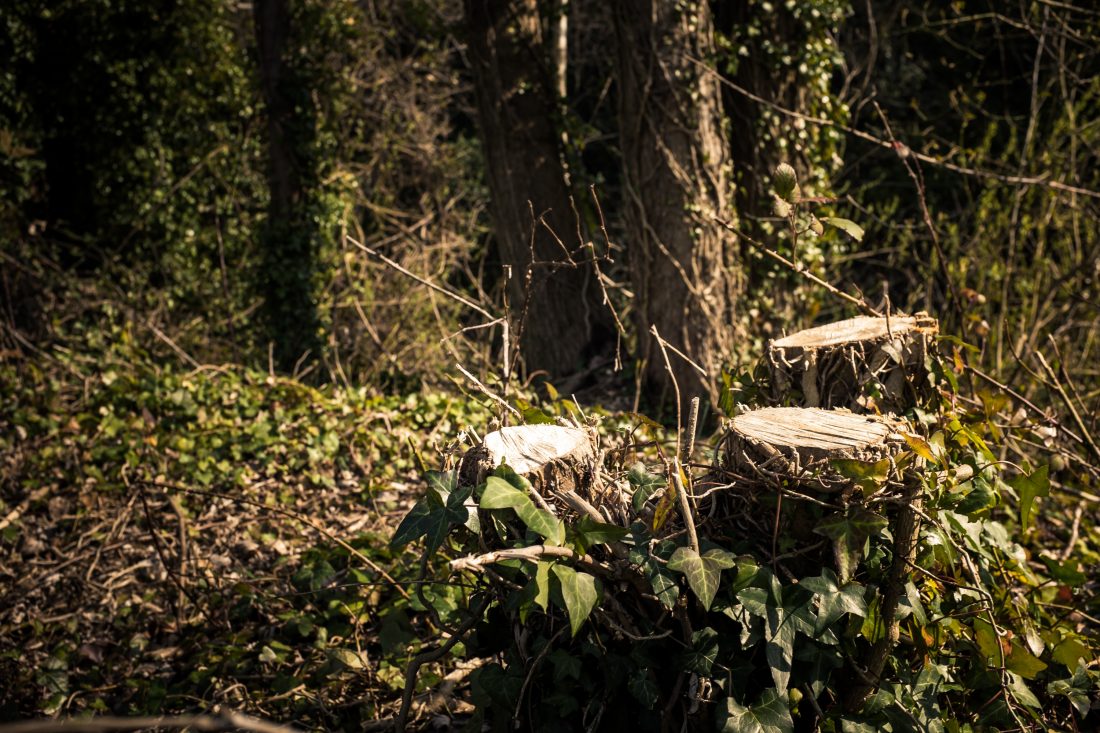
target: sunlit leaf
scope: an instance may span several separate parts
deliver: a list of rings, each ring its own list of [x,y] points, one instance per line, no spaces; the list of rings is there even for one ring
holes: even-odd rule
[[[550,575],[551,563],[544,561],[538,561],[536,568],[536,573],[535,577],[536,591],[534,601],[544,612],[548,610],[550,593]]]
[[[531,504],[531,500],[526,493],[512,486],[508,481],[496,476],[489,476],[486,481],[486,485],[480,500],[480,508],[485,509],[495,509],[516,508]]]
[[[1048,496],[1050,485],[1048,470],[1048,466],[1044,465],[1030,474],[1022,474],[1007,481],[1016,491],[1019,497],[1019,505],[1021,529],[1026,531],[1030,527],[1031,515],[1035,498]]]
[[[750,707],[743,706],[732,697],[726,698],[724,708],[719,714],[719,728],[722,733],[793,733],[794,725],[786,695],[782,695],[774,689],[766,689],[755,704]]]
[[[596,580],[592,575],[578,571],[567,565],[557,564],[551,569],[559,581],[562,597],[570,623],[571,632],[574,637],[595,606],[598,599]]]
[[[717,548],[711,548],[701,554],[690,547],[679,547],[666,564],[669,569],[683,573],[687,579],[689,586],[699,599],[705,609],[709,610],[719,586],[722,570],[736,567],[736,557],[730,552]]]
[[[864,234],[863,228],[854,222],[845,218],[833,217],[821,217],[820,220],[824,223],[839,229],[843,231],[857,241],[862,241]]]

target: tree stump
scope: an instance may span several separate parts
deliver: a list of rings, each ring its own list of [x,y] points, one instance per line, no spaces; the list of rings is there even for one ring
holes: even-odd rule
[[[923,312],[913,316],[896,316],[881,318],[863,316],[804,330],[774,341],[769,345],[768,354],[774,394],[777,399],[783,399],[800,390],[802,407],[843,407],[859,412],[903,412],[931,394],[925,362],[938,330],[938,322]],[[878,397],[867,395],[868,386],[878,386]]]
[[[852,480],[838,473],[830,462],[836,460],[853,460],[876,462],[888,457],[905,444],[898,430],[903,423],[893,418],[858,414],[845,410],[827,410],[815,408],[778,407],[753,410],[734,417],[724,442],[728,466],[750,475],[788,479],[805,487],[824,492],[836,492],[852,486]]]
[[[594,431],[582,428],[543,424],[506,427],[488,434],[481,445],[467,451],[460,464],[459,473],[460,483],[477,485],[483,481],[488,473],[502,464],[506,464],[518,474],[527,478],[540,493],[571,492],[586,489],[591,485],[598,458],[596,438]]]

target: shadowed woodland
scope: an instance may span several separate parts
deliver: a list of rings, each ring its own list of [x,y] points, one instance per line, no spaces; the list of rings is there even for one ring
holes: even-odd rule
[[[163,0],[9,0],[0,15],[0,733],[148,730],[434,730],[832,732],[1096,730],[1100,716],[1100,10],[1087,0],[462,0]]]

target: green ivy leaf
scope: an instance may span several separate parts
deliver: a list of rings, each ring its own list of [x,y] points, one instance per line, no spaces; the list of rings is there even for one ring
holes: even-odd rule
[[[656,684],[650,675],[650,670],[642,667],[637,667],[632,670],[627,683],[627,688],[631,695],[647,710],[652,710],[658,701],[658,690]]]
[[[575,532],[585,548],[600,544],[606,544],[622,540],[628,533],[628,529],[615,525],[598,522],[585,514],[578,523]]]
[[[550,575],[551,563],[544,561],[539,561],[537,564],[535,577],[536,591],[534,601],[544,612],[548,610],[549,605],[550,587]]]
[[[1050,482],[1048,472],[1048,466],[1044,465],[1029,475],[1025,474],[1015,477],[1007,482],[1018,492],[1021,529],[1025,531],[1029,528],[1034,499],[1040,496],[1044,497],[1049,495]]]
[[[836,575],[831,569],[825,568],[820,576],[805,578],[800,581],[800,586],[814,593],[818,600],[818,613],[814,628],[815,635],[819,635],[847,612],[863,618],[866,614],[867,606],[864,596],[865,588],[857,583],[850,582],[841,586]]]
[[[1034,679],[1042,671],[1047,668],[1046,664],[1019,643],[1014,641],[1011,646],[1011,650],[1004,663],[1008,669],[1026,679]]]
[[[505,479],[495,476],[489,476],[479,504],[484,509],[503,509],[512,508],[528,528],[545,538],[551,544],[560,546],[565,544],[565,527],[561,520],[550,513],[536,507],[526,492],[518,488]]]
[[[837,513],[823,519],[813,531],[832,540],[840,583],[845,584],[851,579],[865,541],[870,535],[880,533],[888,524],[885,518],[861,507],[850,506],[845,514]]]
[[[567,565],[555,564],[552,569],[559,582],[563,601],[570,622],[571,632],[574,637],[595,606],[598,599],[596,580],[592,575],[578,571]]]
[[[774,689],[769,689],[764,691],[755,704],[746,708],[731,697],[726,698],[725,709],[720,711],[719,724],[721,733],[793,733],[794,726],[786,695],[781,694]]]
[[[820,217],[820,221],[843,231],[857,241],[862,241],[864,234],[864,229],[853,221],[844,218],[834,217]]]
[[[516,508],[533,504],[525,492],[518,489],[504,479],[496,476],[489,476],[479,504],[482,509],[497,509]]]
[[[713,628],[707,627],[692,633],[692,648],[684,654],[684,669],[705,676],[709,676],[718,656],[719,648],[719,634]]]
[[[528,499],[526,504],[516,508],[517,513],[528,528],[545,538],[549,544],[560,546],[565,545],[565,525],[561,520],[548,512],[538,508]]]
[[[689,586],[702,603],[704,609],[709,610],[719,585],[722,570],[735,567],[737,558],[731,553],[720,548],[711,548],[701,555],[690,547],[680,547],[674,552],[667,565],[669,569],[683,573],[686,577]]]
[[[634,464],[627,475],[627,480],[634,488],[632,499],[632,506],[635,513],[640,513],[648,499],[666,485],[663,477],[649,473],[641,462]]]
[[[850,479],[863,489],[864,493],[868,496],[881,489],[889,477],[890,459],[885,458],[876,462],[867,462],[850,459],[834,459],[831,463],[832,467],[845,477]]]
[[[457,484],[457,476],[454,472],[448,473],[431,471],[426,474],[428,490],[403,519],[390,542],[391,548],[398,549],[413,541],[426,536],[427,551],[433,554],[442,544],[453,523],[466,523],[470,521],[470,512],[464,505],[472,490],[455,491]]]
[[[1056,680],[1048,684],[1047,692],[1052,695],[1065,696],[1074,708],[1083,719],[1088,713],[1091,706],[1091,694],[1095,686],[1087,670],[1083,665],[1079,665],[1071,678]]]

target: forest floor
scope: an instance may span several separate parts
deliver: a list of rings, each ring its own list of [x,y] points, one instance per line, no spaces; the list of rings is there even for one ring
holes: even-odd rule
[[[429,471],[451,468],[468,440],[493,428],[497,405],[479,393],[426,389],[402,395],[334,384],[323,387],[235,365],[194,366],[149,338],[140,345],[141,326],[111,318],[56,334],[50,344],[0,352],[0,721],[54,715],[154,715],[235,710],[309,729],[369,730],[390,728],[400,706],[409,661],[447,637],[473,593],[461,576],[447,574],[445,552],[429,559],[418,543],[392,549],[393,531],[426,487]],[[1024,603],[1023,589],[1042,596],[1046,617],[1060,630],[1050,675],[1072,674],[1081,657],[1094,666],[1099,528],[1092,518],[1100,501],[1087,459],[1055,451],[1050,421],[1020,418],[1010,401],[987,394],[958,408],[968,426],[958,432],[1012,430],[1021,436],[1012,448],[1052,457],[1050,497],[1038,493],[1031,528],[1019,531],[1012,491],[995,509],[1022,543],[1037,585],[1014,588],[1006,603]],[[420,668],[413,710],[417,727],[461,724],[472,710],[466,676],[478,663],[459,642],[447,655]],[[580,410],[571,399],[512,392],[512,405],[535,422]],[[1045,692],[1060,720],[1072,719],[1071,703],[1090,710],[1085,692],[1051,686]],[[644,417],[586,407],[610,431],[632,432],[640,423],[665,432]],[[963,501],[995,500],[974,490]]]
[[[49,714],[157,714],[225,706],[313,727],[355,727],[393,715],[410,655],[438,636],[422,603],[453,607],[458,598],[414,593],[418,556],[390,553],[387,541],[420,490],[422,469],[442,465],[448,445],[465,428],[483,429],[489,411],[465,396],[427,393],[382,397],[364,389],[314,388],[295,381],[233,367],[192,368],[152,358],[124,338],[92,349],[43,351],[30,360],[8,353],[0,364],[0,675],[0,721]],[[443,676],[441,665],[421,675],[425,690]]]

